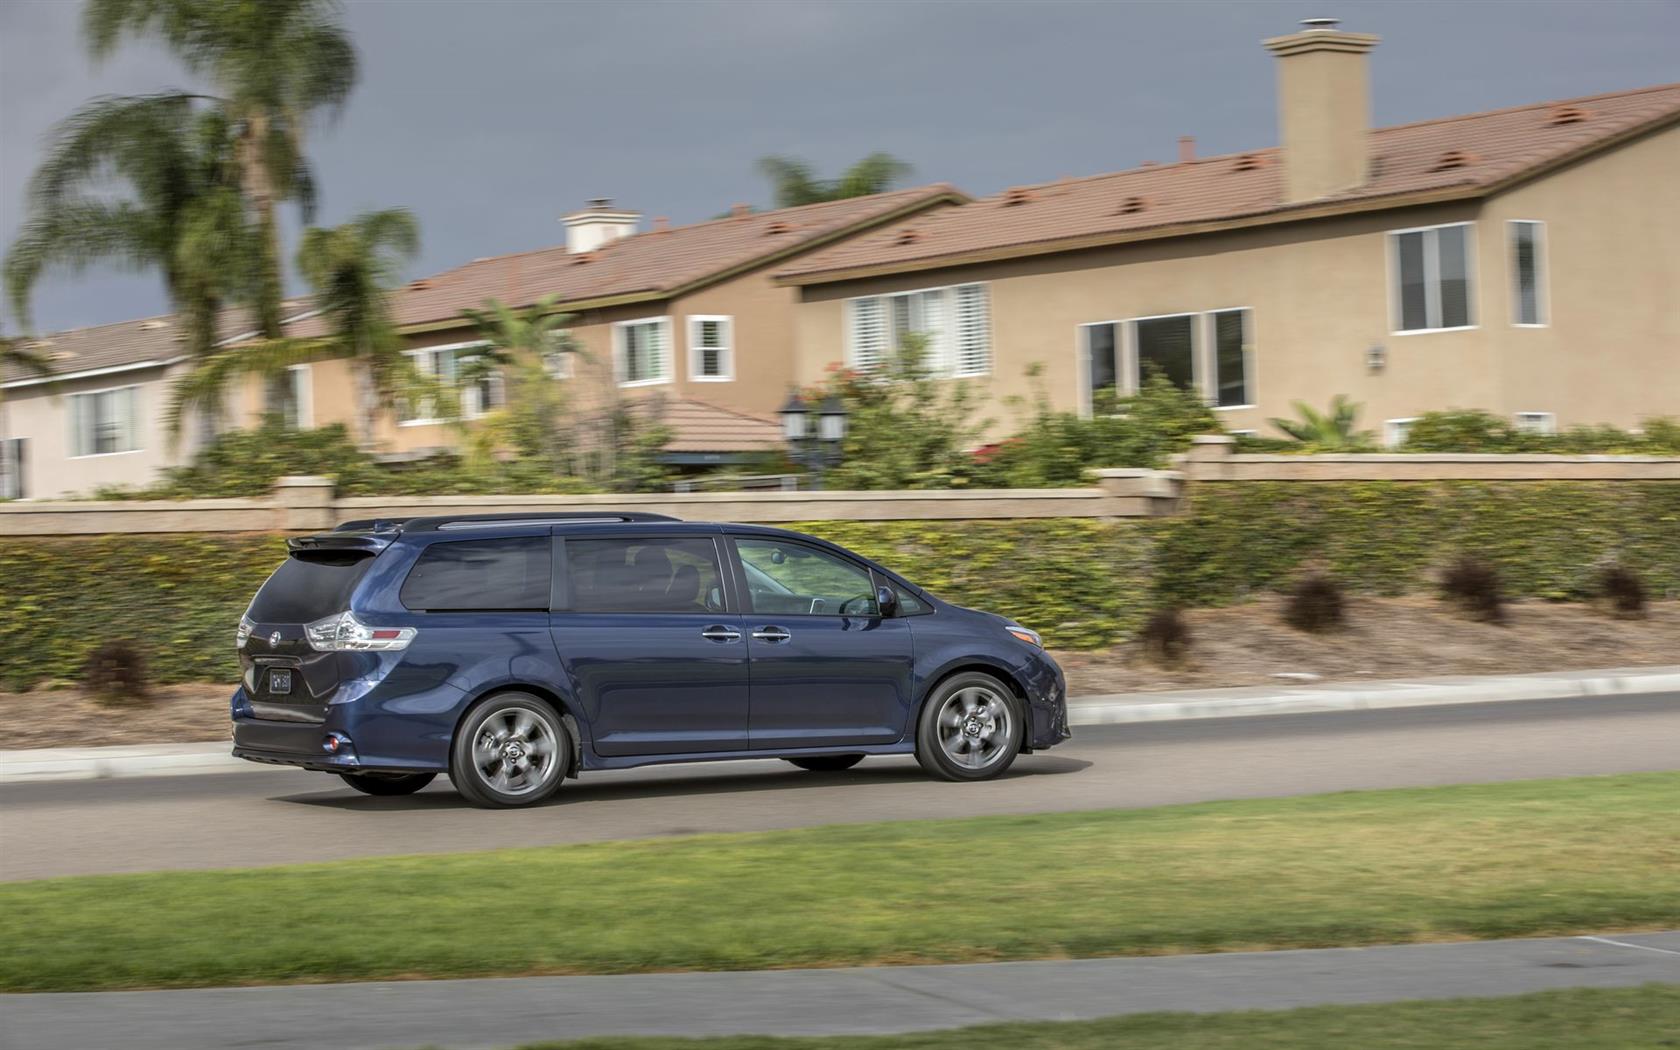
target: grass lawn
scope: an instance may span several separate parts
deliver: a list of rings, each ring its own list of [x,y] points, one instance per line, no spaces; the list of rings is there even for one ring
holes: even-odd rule
[[[789,967],[1154,954],[1540,935],[1680,927],[1680,772],[1200,804],[1154,809],[825,827],[798,831],[588,844],[439,856],[368,859],[265,869],[77,877],[0,885],[0,990],[58,990],[455,976]],[[531,821],[566,819],[565,804],[524,815]],[[718,804],[751,805],[746,795]]]
[[[1514,997],[1205,1014],[1155,1013],[1085,1022],[993,1025],[929,1033],[870,1037],[785,1038],[729,1037],[706,1039],[654,1038],[598,1038],[572,1042],[532,1044],[519,1050],[1161,1050],[1350,1050],[1473,1048],[1477,1050],[1652,1050],[1680,1045],[1680,987],[1651,985],[1638,988],[1557,991]]]

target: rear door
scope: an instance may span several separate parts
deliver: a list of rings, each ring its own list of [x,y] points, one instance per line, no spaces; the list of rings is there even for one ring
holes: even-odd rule
[[[737,751],[747,748],[748,714],[747,644],[724,574],[720,537],[717,533],[641,531],[569,531],[556,539],[557,558],[562,566],[551,625],[555,645],[589,723],[594,750],[605,757]]]
[[[911,703],[912,635],[907,620],[880,617],[875,600],[876,580],[867,566],[815,545],[775,536],[731,536],[743,593],[751,667],[751,747],[767,749],[892,743],[902,738]]]
[[[343,654],[317,651],[306,642],[305,626],[349,610],[353,593],[377,557],[373,550],[293,550],[255,595],[245,616],[254,625],[239,650],[244,686],[256,717],[269,720],[320,723],[326,716],[328,702],[345,676]]]

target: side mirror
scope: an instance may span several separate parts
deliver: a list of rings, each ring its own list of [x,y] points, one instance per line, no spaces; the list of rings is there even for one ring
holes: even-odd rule
[[[876,598],[879,615],[883,617],[892,617],[897,615],[899,604],[896,591],[890,586],[882,585],[877,588]]]

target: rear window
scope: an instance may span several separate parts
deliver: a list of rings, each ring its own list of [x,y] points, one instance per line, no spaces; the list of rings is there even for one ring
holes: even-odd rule
[[[254,622],[273,624],[306,624],[348,610],[352,593],[374,560],[373,555],[367,553],[310,552],[290,557],[277,569],[253,599],[248,615]]]
[[[399,597],[405,607],[418,611],[463,611],[546,610],[550,602],[551,540],[546,536],[433,543],[427,547],[403,584]]]

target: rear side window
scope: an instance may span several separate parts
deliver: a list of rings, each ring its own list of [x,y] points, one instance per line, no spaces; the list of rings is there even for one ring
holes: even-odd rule
[[[568,568],[568,592],[572,612],[628,613],[706,613],[724,610],[716,546],[711,538],[628,538],[567,540],[565,545]]]
[[[248,615],[254,622],[268,624],[305,624],[349,610],[351,594],[375,559],[368,553],[308,552],[291,556],[275,571],[253,599]]]
[[[400,600],[405,607],[417,611],[466,611],[547,610],[550,597],[551,542],[547,536],[432,543],[426,548],[401,587]]]

